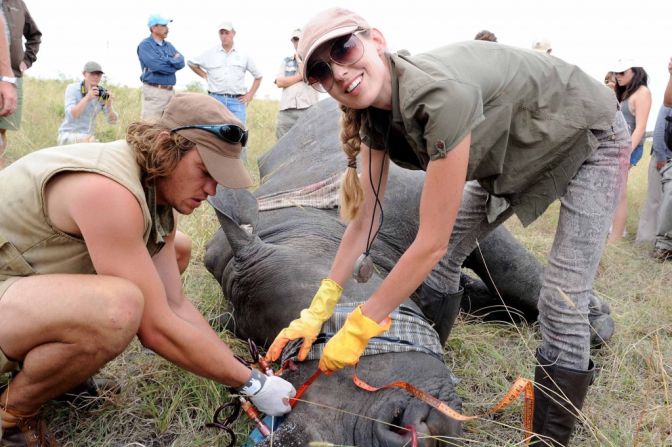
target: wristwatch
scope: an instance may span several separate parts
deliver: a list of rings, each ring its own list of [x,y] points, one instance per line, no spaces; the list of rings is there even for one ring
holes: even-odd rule
[[[8,82],[8,83],[16,85],[17,83],[17,78],[15,77],[1,76],[0,74],[0,81]]]

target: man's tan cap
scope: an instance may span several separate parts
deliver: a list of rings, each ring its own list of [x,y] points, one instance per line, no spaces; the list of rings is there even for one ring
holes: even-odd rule
[[[228,143],[212,133],[202,129],[183,129],[176,132],[196,144],[197,149],[210,175],[221,185],[228,188],[246,188],[254,184],[240,157],[242,150],[242,145]],[[207,95],[199,93],[181,93],[175,95],[168,104],[158,124],[170,129],[184,126],[204,124],[206,125],[227,124],[235,125],[244,128],[241,122],[223,105],[215,99]]]
[[[234,27],[231,21],[222,21],[218,26],[218,30],[234,31]]]
[[[331,8],[319,13],[310,20],[303,28],[303,32],[299,42],[298,51],[299,57],[306,65],[313,53],[319,46],[328,41],[338,37],[344,36],[359,30],[370,29],[370,26],[365,19],[353,12],[343,8]],[[305,69],[303,75],[305,82],[307,79]]]

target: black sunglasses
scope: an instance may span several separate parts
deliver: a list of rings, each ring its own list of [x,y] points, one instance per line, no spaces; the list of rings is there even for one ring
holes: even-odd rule
[[[355,34],[366,30],[362,28],[350,34],[335,39],[330,42],[329,57],[328,61],[322,60],[318,60],[311,64],[308,68],[306,77],[309,85],[321,92],[329,92],[333,86],[334,79],[331,67],[331,63],[335,63],[342,66],[346,66],[354,64],[360,60],[364,54],[364,46],[362,42]]]
[[[236,125],[228,124],[199,124],[197,125],[192,125],[177,127],[170,130],[170,132],[174,132],[186,129],[199,129],[207,131],[215,135],[222,140],[233,145],[239,143],[245,147],[248,139],[248,130],[242,128]]]

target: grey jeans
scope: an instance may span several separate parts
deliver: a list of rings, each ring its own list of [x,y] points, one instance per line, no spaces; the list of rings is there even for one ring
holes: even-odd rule
[[[657,233],[655,243],[656,248],[667,250],[672,250],[672,161],[669,161],[661,171],[662,181],[662,197],[661,204],[659,209]]]
[[[625,184],[624,180],[628,165],[630,138],[622,114],[617,112],[610,131],[593,131],[599,142],[599,146],[583,164],[568,186],[565,194],[560,198],[561,206],[555,237],[549,257],[538,302],[540,330],[542,337],[541,351],[546,358],[556,360],[560,366],[586,371],[589,365],[590,335],[588,317],[590,298],[594,279],[620,190]],[[465,184],[462,202],[451,237],[447,253],[427,278],[427,283],[437,290],[449,293],[458,290],[461,265],[466,257],[476,248],[478,242],[514,213],[509,207],[492,223],[488,222],[486,214],[486,201],[489,195],[476,181]]]

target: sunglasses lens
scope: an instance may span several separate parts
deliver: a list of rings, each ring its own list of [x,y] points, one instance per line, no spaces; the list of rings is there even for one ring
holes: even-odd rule
[[[246,131],[242,129],[237,126],[222,125],[219,129],[220,136],[226,141],[232,143],[241,143],[242,147],[246,145],[248,135]]]
[[[360,39],[355,34],[351,34],[337,39],[333,42],[330,52],[330,59],[341,65],[348,65],[356,63],[363,56],[363,45]]]
[[[333,75],[329,64],[323,61],[319,61],[313,65],[308,69],[307,76],[308,82],[312,87],[321,92],[328,92],[333,84]]]

